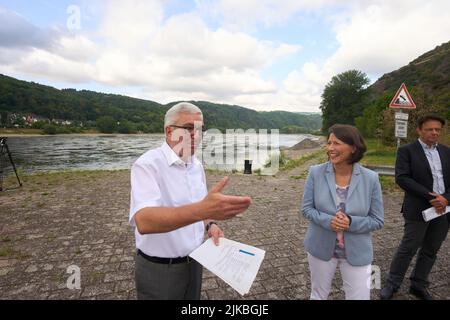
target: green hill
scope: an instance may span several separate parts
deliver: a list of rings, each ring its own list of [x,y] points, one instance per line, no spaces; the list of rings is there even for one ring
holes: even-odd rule
[[[391,100],[402,83],[404,82],[417,107],[416,109],[410,111],[408,130],[408,137],[407,141],[411,141],[416,138],[415,129],[417,119],[421,116],[428,113],[432,113],[439,114],[450,122],[450,42],[447,42],[426,53],[423,54],[405,66],[397,70],[384,75],[368,88],[370,98],[364,103],[363,114],[355,119],[356,125],[361,131],[365,137],[373,137],[380,138],[384,143],[393,145],[395,143],[394,132],[395,125],[394,116],[394,110],[388,107]]]
[[[0,74],[0,114],[12,113],[24,115],[30,113],[50,119],[61,119],[94,124],[98,119],[107,117],[116,121],[129,124],[136,130],[146,132],[163,132],[163,120],[165,112],[176,102],[165,105],[150,101],[112,94],[99,93],[85,90],[65,89],[61,90],[31,82],[22,81]],[[317,131],[321,126],[321,114],[306,114],[277,111],[269,112],[259,112],[239,106],[219,104],[203,101],[191,101],[202,109],[205,117],[205,122],[208,128],[217,128],[223,130],[227,128],[234,129],[240,128],[245,129],[279,129],[283,132],[302,133]]]
[[[433,95],[435,104],[446,106],[450,109],[450,42],[447,42],[424,54],[412,61],[407,65],[393,72],[385,74],[370,87],[375,95],[381,96],[385,93],[395,92],[403,82],[407,85],[408,89],[415,89],[419,88],[429,95]]]

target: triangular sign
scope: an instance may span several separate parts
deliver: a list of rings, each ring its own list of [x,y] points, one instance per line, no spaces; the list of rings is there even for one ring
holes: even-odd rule
[[[391,102],[389,106],[391,108],[398,108],[413,109],[417,108],[409,93],[406,88],[405,84],[403,82],[400,87]]]

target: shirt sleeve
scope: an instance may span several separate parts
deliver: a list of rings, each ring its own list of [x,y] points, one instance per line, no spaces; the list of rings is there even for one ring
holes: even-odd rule
[[[140,210],[147,207],[158,207],[162,206],[162,197],[160,188],[157,179],[156,171],[152,166],[139,163],[134,163],[131,169],[131,189],[130,210],[129,221],[130,225],[134,227],[136,226],[134,218],[135,214]]]

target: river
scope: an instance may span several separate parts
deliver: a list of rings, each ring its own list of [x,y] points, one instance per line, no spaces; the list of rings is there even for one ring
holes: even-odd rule
[[[26,173],[47,172],[66,170],[106,170],[129,169],[134,161],[142,154],[148,150],[160,146],[164,139],[164,134],[144,134],[140,135],[67,135],[45,136],[13,136],[8,138],[7,143],[12,154],[13,160],[20,172]],[[232,166],[210,161],[203,161],[206,168],[213,169],[229,170],[234,169],[243,170],[244,162],[249,156],[243,149],[235,146],[235,156]],[[313,136],[298,134],[279,134],[277,139],[269,134],[267,146],[274,145],[274,150],[278,149],[277,144],[281,147],[291,147],[305,138],[318,139]],[[210,150],[214,144],[215,154],[219,154],[237,139],[242,138],[243,135],[226,136],[222,139],[210,139],[206,133],[203,150]],[[269,158],[265,157],[258,160],[253,160],[253,169],[259,169]],[[262,144],[254,141],[246,144],[261,148]]]

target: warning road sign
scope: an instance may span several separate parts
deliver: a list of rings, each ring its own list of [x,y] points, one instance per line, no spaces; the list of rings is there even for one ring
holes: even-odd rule
[[[400,87],[391,102],[389,106],[391,108],[392,108],[416,109],[416,106],[409,93],[406,88],[405,84],[403,82]]]

